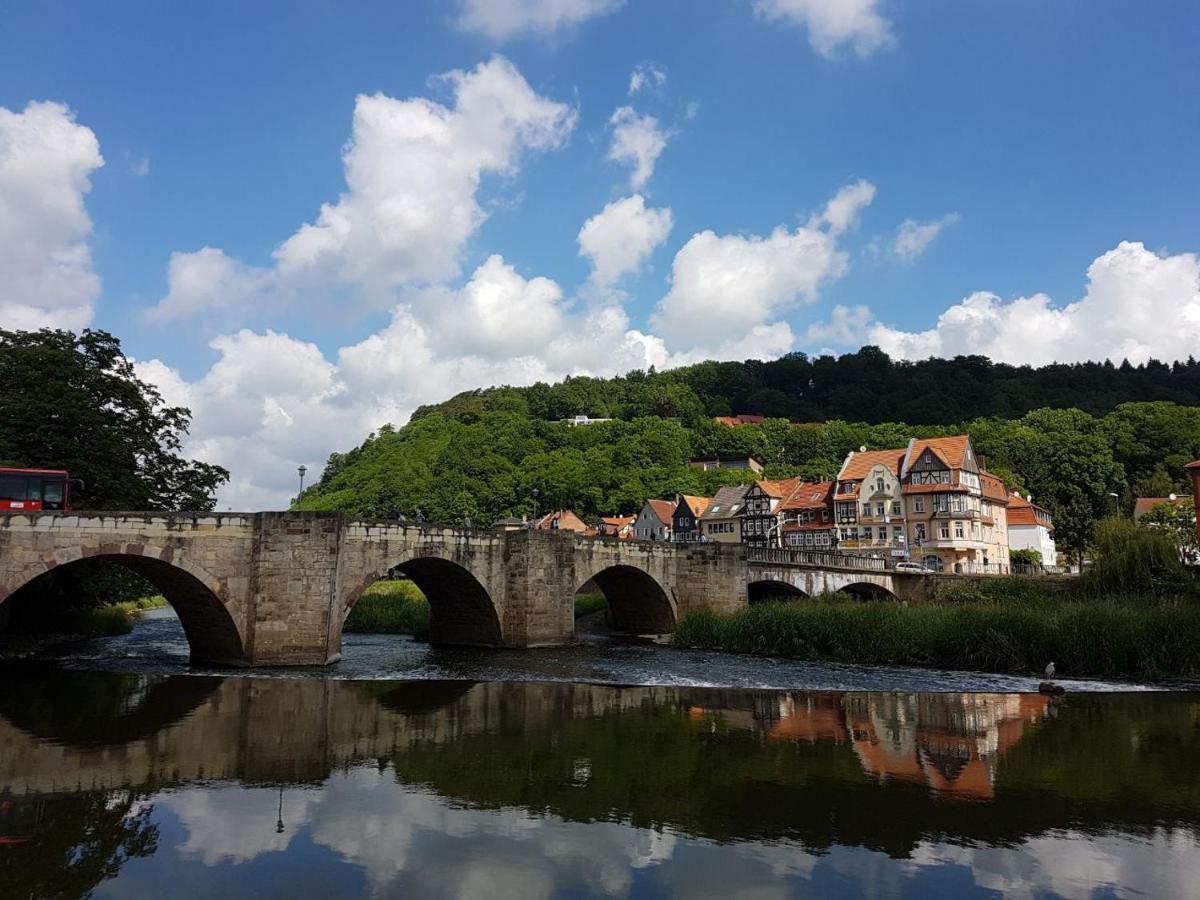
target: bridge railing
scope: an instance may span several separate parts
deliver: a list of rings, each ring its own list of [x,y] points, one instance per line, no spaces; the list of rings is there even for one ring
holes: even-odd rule
[[[747,551],[748,562],[771,564],[826,568],[838,568],[871,571],[887,571],[888,561],[882,558],[871,558],[831,552],[801,550],[788,548],[750,547]]]

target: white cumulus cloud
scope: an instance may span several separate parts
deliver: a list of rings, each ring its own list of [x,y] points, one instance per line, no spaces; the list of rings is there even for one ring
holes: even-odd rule
[[[624,276],[637,272],[654,249],[665,242],[673,226],[673,217],[670,208],[648,208],[641,193],[608,203],[602,211],[587,220],[578,234],[580,253],[591,261],[593,268],[591,279],[599,286],[610,286]]]
[[[94,302],[100,291],[100,280],[93,270],[89,245],[93,225],[84,206],[92,173],[104,164],[98,140],[91,129],[77,123],[73,112],[61,103],[31,101],[21,113],[0,107],[0,328],[27,329],[50,327],[78,330],[91,323]]]
[[[991,292],[975,292],[941,314],[935,327],[921,332],[905,332],[880,323],[870,329],[870,340],[895,357],[906,358],[979,354],[1007,362],[1038,365],[1056,361],[1101,360],[1143,362],[1152,357],[1169,361],[1193,356],[1200,345],[1200,261],[1194,253],[1157,254],[1138,242],[1123,242],[1094,260],[1088,268],[1085,296],[1067,306],[1056,307],[1044,293],[1005,301]]]
[[[241,302],[244,288],[274,289],[281,297],[332,285],[349,292],[367,308],[390,308],[397,288],[438,282],[458,275],[461,249],[487,217],[477,196],[481,180],[487,174],[514,175],[523,151],[556,149],[564,143],[577,121],[574,109],[538,95],[509,61],[497,56],[468,72],[454,70],[439,79],[453,91],[453,105],[446,106],[424,98],[396,99],[379,94],[356,98],[351,137],[342,153],[347,187],[337,201],[323,205],[315,221],[304,225],[278,247],[270,270],[222,261],[214,247],[172,257],[167,290],[157,314],[163,318]]]
[[[755,0],[754,9],[759,16],[770,22],[779,22],[807,29],[810,45],[824,57],[833,57],[843,45],[849,45],[860,58],[893,43],[890,22],[879,13],[880,0]]]
[[[461,0],[458,24],[463,29],[480,33],[496,41],[504,41],[520,35],[529,34],[546,35],[576,26],[590,19],[609,14],[621,6],[624,0]]]
[[[822,282],[842,275],[847,265],[847,254],[837,247],[837,236],[854,225],[857,217],[874,196],[874,187],[863,180],[840,190],[821,213],[793,231],[778,226],[769,236],[718,235],[710,230],[694,235],[677,253],[673,263],[670,291],[660,302],[650,322],[673,346],[703,348],[739,345],[757,329],[773,325],[774,347],[781,343],[783,330],[770,321],[798,301],[815,302]]]
[[[634,191],[641,191],[650,179],[657,160],[666,147],[668,135],[656,118],[650,115],[639,115],[629,106],[622,106],[615,110],[609,122],[613,129],[612,143],[608,155],[611,161],[632,165],[631,186]]]

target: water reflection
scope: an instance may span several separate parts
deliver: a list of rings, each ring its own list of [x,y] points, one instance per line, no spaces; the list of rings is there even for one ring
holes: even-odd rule
[[[667,687],[619,688],[579,684],[331,681],[96,674],[12,668],[0,703],[0,897],[168,895],[185,877],[196,893],[229,896],[399,895],[454,896],[845,894],[952,896],[995,891],[1073,896],[1140,890],[1164,897],[1198,883],[1196,833],[1200,811],[1200,702],[1194,694],[1070,695],[1065,704],[1037,695],[770,692]]]

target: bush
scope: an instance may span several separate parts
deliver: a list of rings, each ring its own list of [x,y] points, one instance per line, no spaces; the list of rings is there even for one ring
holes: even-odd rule
[[[1130,519],[1110,518],[1098,523],[1095,534],[1093,563],[1082,579],[1080,586],[1086,596],[1099,597],[1118,595],[1137,597],[1177,597],[1195,594],[1195,584],[1182,563],[1175,541],[1166,532],[1140,527]]]
[[[381,580],[372,585],[361,596],[351,611],[343,626],[343,631],[347,633],[377,633],[427,635],[430,627],[430,607],[424,595],[413,582],[406,580]]]
[[[1035,568],[1040,568],[1043,564],[1043,560],[1042,555],[1039,551],[1031,549],[1010,549],[1009,555],[1010,559],[1010,564]]]
[[[574,611],[574,615],[576,619],[608,608],[607,598],[602,594],[580,594],[575,597]]]

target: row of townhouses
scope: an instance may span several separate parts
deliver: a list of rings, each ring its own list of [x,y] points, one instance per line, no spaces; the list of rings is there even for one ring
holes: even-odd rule
[[[529,524],[516,519],[497,522],[496,526],[573,531],[582,535],[644,541],[721,542],[835,552],[918,562],[935,571],[1005,571],[1013,549],[1037,550],[1045,564],[1054,566],[1057,556],[1050,513],[1028,498],[1009,490],[1001,479],[986,471],[966,435],[912,440],[903,448],[850,452],[834,481],[808,482],[801,479],[765,480],[721,488],[711,497],[679,495],[671,499],[649,499],[636,515],[603,517],[595,528],[569,510],[554,511]],[[716,465],[744,469],[750,478],[762,471],[754,460],[720,461]]]
[[[850,452],[834,481],[810,483],[801,479],[769,480],[720,488],[712,498],[682,495],[672,500],[650,500],[632,521],[612,519],[617,531],[607,533],[639,540],[711,541],[841,552],[916,561],[938,571],[986,571],[1007,568],[1010,549],[1036,549],[1045,563],[1053,566],[1057,557],[1049,511],[1008,489],[1001,479],[987,472],[966,435],[952,437],[911,440],[905,448]]]

